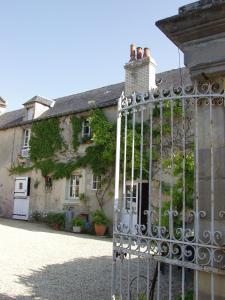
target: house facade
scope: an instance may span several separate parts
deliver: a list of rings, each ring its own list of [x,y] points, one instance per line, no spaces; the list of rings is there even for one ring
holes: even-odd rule
[[[32,124],[58,117],[63,139],[67,146],[66,152],[58,156],[59,161],[68,162],[76,155],[80,156],[84,155],[86,148],[91,145],[85,141],[91,137],[91,130],[88,118],[90,111],[99,107],[110,122],[115,122],[117,114],[117,102],[123,92],[128,96],[135,92],[144,92],[157,87],[168,88],[172,85],[191,82],[187,68],[173,70],[155,75],[156,65],[148,48],[144,49],[131,45],[129,62],[125,64],[125,82],[120,83],[77,94],[55,99],[48,99],[36,96],[25,102],[22,109],[9,112],[5,112],[6,102],[0,97],[0,216],[27,219],[35,212],[61,211],[70,208],[77,214],[83,213],[87,214],[100,208],[95,194],[101,179],[93,173],[91,169],[87,168],[76,169],[69,178],[63,178],[56,180],[52,180],[51,176],[43,176],[39,169],[28,170],[32,164],[29,153],[29,146]],[[82,119],[82,126],[79,134],[81,142],[75,154],[72,145],[72,131],[71,118],[75,115]],[[113,182],[107,192],[104,208],[107,215],[112,219],[113,215]],[[27,172],[21,174],[11,173],[10,169],[20,165],[28,167]],[[20,212],[21,204],[26,212],[25,216]]]

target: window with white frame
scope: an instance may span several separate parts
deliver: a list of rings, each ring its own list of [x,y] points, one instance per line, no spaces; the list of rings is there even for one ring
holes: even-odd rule
[[[93,173],[92,182],[92,190],[99,190],[101,187],[101,176],[95,175]]]
[[[79,198],[79,190],[80,176],[78,175],[73,175],[70,177],[69,190],[69,197],[71,198],[75,198],[73,199]]]
[[[86,120],[83,120],[82,125],[82,138],[88,139],[91,138],[91,132],[90,121],[88,119],[84,119]]]
[[[25,129],[24,132],[24,140],[23,147],[25,148],[29,148],[30,136],[31,130],[29,129]]]
[[[131,184],[126,184],[126,209],[130,209],[130,200],[132,201],[132,205],[133,209],[137,210],[137,196],[138,198],[137,192],[138,194],[137,188],[137,184],[134,184],[132,189],[132,187]]]

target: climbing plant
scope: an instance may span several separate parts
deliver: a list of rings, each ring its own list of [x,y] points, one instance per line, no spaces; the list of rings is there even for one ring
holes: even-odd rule
[[[75,115],[74,114],[71,118],[72,130],[73,130],[72,139],[73,147],[75,151],[78,149],[80,142],[79,135],[81,131],[82,125],[81,127],[82,123],[82,122],[81,118],[79,118]]]
[[[66,162],[62,162],[58,161],[57,154],[60,151],[65,151],[66,146],[61,134],[62,129],[60,127],[60,123],[58,118],[51,118],[53,119],[42,120],[38,122],[33,123],[31,131],[32,132],[30,142],[30,158],[32,162],[32,166],[26,167],[22,165],[14,166],[10,169],[10,174],[21,174],[34,169],[40,170],[44,177],[51,175],[54,179],[58,179],[66,177],[70,177],[70,175],[76,167],[74,161]],[[77,128],[80,122],[75,116],[72,116],[73,138],[73,145],[76,149],[78,145],[75,146],[76,140],[78,144],[78,135],[79,133]],[[78,124],[76,128],[75,123]]]
[[[153,179],[159,180],[159,173],[161,168],[163,175],[168,175],[166,180],[173,178],[173,182],[167,183],[164,176],[162,176],[162,194],[169,197],[167,201],[163,201],[162,206],[162,215],[161,220],[162,226],[169,227],[169,217],[167,213],[171,206],[173,210],[178,212],[178,216],[174,216],[174,224],[175,228],[181,225],[181,213],[183,209],[183,195],[185,198],[185,210],[189,210],[193,208],[194,187],[194,150],[193,139],[192,116],[192,107],[187,103],[183,104],[181,100],[176,100],[172,102],[168,101],[164,101],[163,106],[155,105],[153,112]],[[173,120],[173,132],[171,132],[171,116]],[[171,158],[171,148],[173,145],[173,155]],[[161,152],[161,142],[163,147]],[[183,110],[182,105],[185,105]],[[171,105],[173,106],[171,110]]]
[[[43,121],[33,123],[31,132],[30,147],[30,156],[31,160],[36,162],[37,161],[54,156],[55,153],[63,148],[64,144],[61,134],[61,130],[59,124],[59,119],[57,118],[50,118],[52,119],[42,120]]]

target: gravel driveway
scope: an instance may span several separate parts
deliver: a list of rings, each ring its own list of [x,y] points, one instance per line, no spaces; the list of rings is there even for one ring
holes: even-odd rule
[[[111,262],[112,244],[111,239],[105,238],[100,238],[84,235],[78,235],[67,233],[54,231],[42,225],[12,220],[0,219],[0,299],[13,300],[11,299],[26,300],[30,299],[57,300],[95,300],[105,300],[110,299],[111,273]]]

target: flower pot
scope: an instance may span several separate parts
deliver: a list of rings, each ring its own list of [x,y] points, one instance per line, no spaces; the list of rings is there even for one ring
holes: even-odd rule
[[[54,223],[53,225],[52,223],[52,228],[55,230],[59,230],[60,229],[60,225],[56,223]]]
[[[99,224],[95,224],[95,229],[96,235],[100,236],[104,236],[105,232],[107,227],[105,225]]]
[[[81,231],[81,227],[79,226],[73,226],[73,232],[76,233],[80,233]]]

